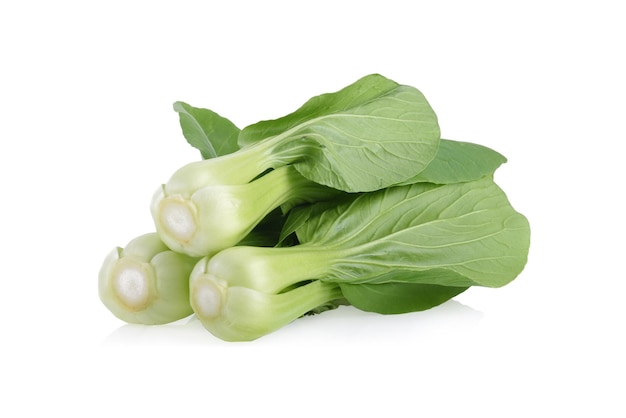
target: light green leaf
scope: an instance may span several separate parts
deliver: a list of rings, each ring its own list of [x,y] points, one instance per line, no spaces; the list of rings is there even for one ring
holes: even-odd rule
[[[307,219],[296,232],[302,244],[335,248],[340,256],[332,271],[337,273],[324,280],[351,283],[373,283],[398,282],[425,283],[459,287],[478,285],[492,287],[505,285],[516,277],[526,264],[530,241],[530,228],[527,219],[513,209],[503,191],[488,176],[476,181],[443,185],[424,183],[389,188],[378,192],[345,197],[343,202],[334,206],[329,203],[316,204],[302,210],[308,212]],[[443,270],[448,274],[418,274],[414,273]]]
[[[231,153],[239,149],[237,140],[240,130],[229,120],[208,109],[196,108],[189,105],[183,102],[177,101],[173,106],[175,111],[179,113],[179,119],[183,134],[189,144],[200,151],[203,159],[208,159],[213,158]]]
[[[421,92],[412,87],[400,85],[382,76],[374,74],[363,78],[340,91],[314,97],[293,113],[277,120],[265,121],[244,128],[239,135],[239,146],[244,147],[268,138],[280,139],[280,144],[275,148],[275,153],[283,156],[283,160],[291,162],[303,176],[315,182],[348,192],[374,191],[404,181],[422,171],[436,155],[440,132],[436,115]]]

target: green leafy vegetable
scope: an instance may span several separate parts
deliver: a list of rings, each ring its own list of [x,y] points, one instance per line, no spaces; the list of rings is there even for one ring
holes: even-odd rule
[[[152,213],[157,231],[169,247],[193,256],[208,254],[235,244],[261,220],[260,216],[229,215],[227,208],[241,208],[230,197],[212,198],[214,194],[231,194],[225,186],[240,186],[278,171],[283,167],[291,166],[309,181],[294,181],[275,191],[259,187],[254,198],[264,193],[275,197],[254,214],[261,214],[287,203],[287,198],[308,201],[324,198],[328,194],[312,184],[352,192],[377,190],[407,179],[424,169],[436,154],[439,142],[439,129],[436,117],[423,95],[415,88],[400,85],[379,75],[370,75],[337,92],[321,95],[310,100],[297,111],[281,119],[261,122],[246,128],[239,135],[240,149],[228,154],[189,164],[178,170],[154,195]],[[232,137],[237,128],[229,122],[210,111],[194,108],[180,102],[175,106],[181,116],[181,126],[188,141],[199,148],[203,156],[217,155],[216,147],[219,135],[226,135],[225,143],[232,145]],[[218,223],[233,231],[231,237],[211,229]],[[227,202],[218,206],[206,200]],[[234,226],[228,221],[238,218]],[[199,228],[199,224],[207,224],[206,229]]]
[[[334,196],[337,192],[303,178],[292,166],[283,166],[249,183],[238,185],[217,185],[200,188],[188,198],[175,195],[165,197],[165,189],[159,189],[153,199],[151,210],[159,235],[170,249],[193,256],[209,255],[228,247],[236,245],[249,234],[272,212],[281,206],[289,207],[299,203],[326,199]]]
[[[114,315],[127,322],[151,325],[172,322],[193,314],[189,299],[188,277],[198,260],[169,250],[155,233],[148,233],[132,240],[124,248],[116,247],[105,259],[99,273],[99,295],[101,300]]]
[[[281,119],[261,122],[243,129],[239,136],[240,149],[230,154],[192,163],[175,172],[165,186],[166,192],[188,196],[201,187],[218,184],[244,184],[271,169],[290,164],[311,181],[348,192],[358,192],[376,190],[401,182],[420,172],[435,156],[439,143],[439,128],[436,115],[422,94],[415,88],[398,84],[379,75],[370,75],[337,92],[325,94],[311,99],[297,111]],[[200,123],[200,131],[205,131],[212,122]]]
[[[342,196],[340,203],[336,200],[293,209],[294,213],[307,213],[306,220],[296,231],[300,245],[281,248],[260,248],[240,246],[226,249],[212,257],[201,260],[204,282],[210,282],[220,295],[227,294],[231,288],[243,288],[266,294],[287,294],[298,284],[318,281],[340,285],[345,289],[344,296],[351,304],[382,313],[394,313],[426,309],[447,300],[471,286],[500,287],[511,281],[522,271],[527,259],[530,235],[528,221],[511,207],[505,195],[488,176],[473,182],[438,185],[423,183],[389,188],[378,192]],[[211,301],[201,301],[202,294],[192,291],[192,304],[208,306]],[[397,298],[403,292],[418,294],[414,299]],[[211,320],[220,316],[222,308],[216,308]],[[245,340],[252,337],[244,332],[238,337]],[[225,301],[218,306],[236,309]],[[205,318],[196,312],[204,324]]]
[[[318,313],[343,305],[386,315],[428,310],[475,286],[500,287],[519,276],[527,261],[531,233],[527,219],[511,206],[504,192],[493,181],[494,172],[507,158],[492,149],[477,144],[441,139],[436,115],[420,91],[373,73],[338,91],[313,97],[292,113],[278,119],[261,121],[241,130],[229,120],[208,109],[197,108],[181,101],[174,104],[186,142],[199,150],[203,159],[181,167],[156,191],[150,209],[157,231],[132,240],[125,248],[116,248],[106,257],[99,274],[99,298],[114,315],[127,322],[156,324],[174,321],[194,312],[208,331],[227,341],[250,341],[277,330],[304,315]]]

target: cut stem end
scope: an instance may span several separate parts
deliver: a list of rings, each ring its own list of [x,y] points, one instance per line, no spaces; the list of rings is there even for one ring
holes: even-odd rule
[[[115,295],[121,303],[133,311],[139,311],[147,307],[151,300],[151,288],[153,273],[150,266],[130,260],[119,260],[112,278],[111,286]]]
[[[210,319],[215,318],[220,315],[222,309],[224,294],[219,285],[209,277],[202,277],[193,284],[191,291],[191,300],[192,306],[196,314],[203,319]]]
[[[196,219],[196,212],[195,207],[190,201],[175,197],[168,197],[162,201],[160,207],[159,220],[164,232],[179,241],[184,243],[189,241],[195,234],[197,228]]]

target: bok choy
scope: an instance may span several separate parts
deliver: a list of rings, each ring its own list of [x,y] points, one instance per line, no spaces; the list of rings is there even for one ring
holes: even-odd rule
[[[251,324],[252,319],[238,313],[247,312],[260,295],[265,309],[276,310],[272,317],[283,325],[287,319],[282,314],[289,311],[291,321],[313,306],[339,298],[329,285],[326,300],[320,300],[321,284],[338,285],[349,304],[376,312],[389,313],[390,297],[379,298],[379,309],[371,292],[389,291],[394,286],[416,286],[440,303],[471,286],[500,287],[510,282],[523,270],[528,254],[530,231],[526,218],[513,209],[503,191],[488,176],[475,181],[442,185],[423,183],[388,188],[377,192],[345,195],[330,202],[315,204],[293,209],[293,221],[287,225],[296,233],[301,244],[284,248],[232,247],[201,260],[191,276],[191,300],[197,314],[207,329],[221,338],[244,340],[258,338],[264,330],[275,329],[274,324],[245,328],[242,324]],[[291,308],[284,312],[281,303],[271,304],[272,296],[288,295],[297,290],[301,310]],[[246,310],[238,306],[242,299],[228,296],[239,291],[258,295],[246,301]],[[238,329],[243,330],[240,335],[222,334],[224,321],[231,325],[229,332]],[[420,310],[410,303],[398,311]],[[314,289],[307,298],[308,289]]]
[[[156,233],[149,233],[131,240],[124,248],[118,247],[112,250],[103,263],[99,275],[99,296],[103,303],[115,316],[129,323],[150,324],[161,324],[175,321],[193,314],[189,299],[188,277],[198,259],[172,251],[161,241]]]
[[[440,139],[439,125],[435,114],[422,93],[413,87],[402,85],[379,75],[369,75],[337,92],[325,94],[312,98],[296,111],[280,119],[260,122],[239,130],[213,112],[210,116],[217,126],[227,131],[229,139],[237,135],[238,149],[228,154],[218,155],[215,147],[203,148],[203,155],[215,154],[215,158],[190,163],[176,171],[154,196],[152,213],[158,233],[169,246],[190,255],[207,254],[230,246],[235,237],[220,244],[222,237],[218,233],[214,240],[203,239],[192,245],[189,241],[197,233],[208,236],[198,230],[194,217],[221,219],[221,214],[202,196],[213,193],[205,188],[244,185],[272,170],[290,165],[310,182],[347,192],[361,192],[377,190],[405,181],[423,170],[437,154]],[[193,121],[193,111],[179,103],[182,121],[187,124]],[[306,191],[296,190],[291,193],[305,199]],[[256,220],[253,216],[243,229],[251,228]],[[274,208],[282,205],[281,199],[275,199]],[[309,200],[314,200],[319,197],[313,194]],[[196,143],[198,138],[192,138],[189,142]]]

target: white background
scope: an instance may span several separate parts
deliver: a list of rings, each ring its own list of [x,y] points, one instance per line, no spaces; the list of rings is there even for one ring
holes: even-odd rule
[[[625,416],[625,315],[623,143],[625,138],[624,15],[618,1],[429,2],[371,1],[262,2],[126,1],[87,2],[25,0],[0,5],[0,229],[2,262],[0,266],[0,416],[243,416],[367,416],[482,417]],[[532,242],[528,266],[515,282],[501,289],[471,289],[451,302],[427,312],[397,316],[379,316],[344,308],[300,320],[253,343],[236,344],[219,341],[192,320],[161,327],[124,326],[98,301],[96,275],[107,252],[154,228],[148,210],[151,193],[179,166],[200,156],[186,144],[171,106],[176,99],[219,112],[241,127],[291,112],[312,96],[339,89],[374,71],[422,90],[438,114],[443,137],[491,146],[509,158],[495,176],[516,209],[530,218]]]

